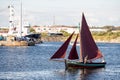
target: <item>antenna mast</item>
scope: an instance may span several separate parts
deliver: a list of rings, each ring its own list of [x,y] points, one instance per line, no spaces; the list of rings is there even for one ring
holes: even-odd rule
[[[19,34],[21,39],[22,35],[22,0],[21,0],[20,5],[21,10],[20,8],[21,11],[20,12],[20,29]]]

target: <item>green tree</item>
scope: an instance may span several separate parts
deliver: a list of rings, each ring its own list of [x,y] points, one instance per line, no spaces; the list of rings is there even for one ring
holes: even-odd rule
[[[63,30],[59,31],[62,32],[65,37],[69,36],[70,34],[67,32]]]
[[[36,31],[32,28],[30,28],[30,32],[36,33]]]

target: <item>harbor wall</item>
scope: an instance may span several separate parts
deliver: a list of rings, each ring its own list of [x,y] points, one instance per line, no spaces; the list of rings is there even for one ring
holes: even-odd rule
[[[0,46],[28,46],[28,43],[25,41],[0,41]]]

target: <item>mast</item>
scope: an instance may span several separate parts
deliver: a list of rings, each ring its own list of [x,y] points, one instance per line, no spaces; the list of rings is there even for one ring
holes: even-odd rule
[[[55,22],[55,16],[53,16],[53,25],[54,27],[56,23]]]
[[[20,26],[19,35],[21,39],[22,36],[22,0],[20,2]]]
[[[80,33],[80,51],[81,49],[80,53],[81,51],[80,55],[82,58],[83,63],[86,57],[88,59],[86,60],[90,60],[97,59],[103,57],[102,53],[101,53],[96,44],[93,38],[88,26],[85,18],[84,14],[82,14],[82,21]]]

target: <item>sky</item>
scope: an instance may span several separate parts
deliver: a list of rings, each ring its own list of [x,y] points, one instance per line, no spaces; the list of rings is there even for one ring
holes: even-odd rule
[[[10,4],[14,6],[15,10],[16,22],[18,18],[19,20],[20,14],[20,5],[21,1],[22,1],[22,9],[23,21],[29,22],[32,25],[46,26],[51,25],[62,25],[77,26],[81,20],[82,13],[83,11],[86,18],[87,22],[89,26],[104,26],[108,25],[115,26],[120,26],[120,0],[5,0],[0,0],[0,26],[9,26],[9,11],[8,7]]]

